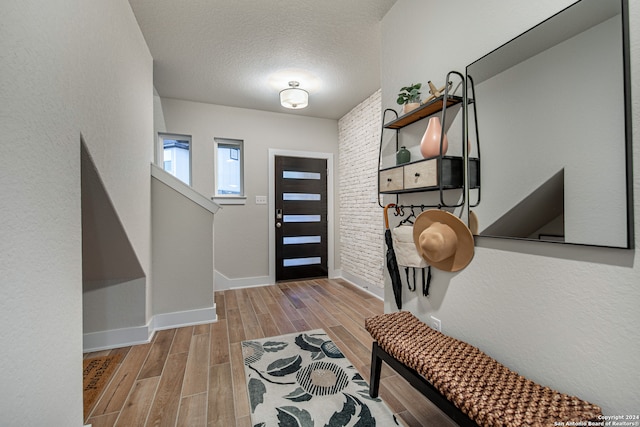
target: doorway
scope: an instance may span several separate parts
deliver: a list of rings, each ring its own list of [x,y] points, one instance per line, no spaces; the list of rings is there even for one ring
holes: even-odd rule
[[[329,272],[329,229],[328,225],[329,197],[328,185],[330,178],[328,171],[329,159],[325,158],[303,157],[292,155],[279,155],[275,154],[273,158],[273,188],[272,219],[275,255],[273,263],[275,270],[275,281],[300,280],[319,277],[327,277]]]

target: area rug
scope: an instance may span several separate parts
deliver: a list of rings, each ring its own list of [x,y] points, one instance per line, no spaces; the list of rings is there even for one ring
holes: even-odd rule
[[[368,385],[357,371],[322,329],[242,342],[242,347],[253,427],[366,427],[399,425],[391,412],[379,398],[372,399],[368,393]]]
[[[121,354],[114,354],[116,355],[84,359],[83,362],[83,393],[84,413],[85,417],[89,415],[89,412],[107,384],[111,376],[114,372],[120,360]]]

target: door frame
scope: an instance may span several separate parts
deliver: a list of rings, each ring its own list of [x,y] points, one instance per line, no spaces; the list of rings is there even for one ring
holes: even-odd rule
[[[269,283],[275,283],[275,264],[276,260],[275,245],[275,157],[280,156],[310,158],[323,159],[327,160],[327,265],[329,277],[331,278],[335,277],[334,266],[334,219],[335,215],[334,208],[334,176],[333,153],[313,152],[270,148],[268,151],[269,163],[269,199],[268,207],[269,247],[268,251],[269,265]]]

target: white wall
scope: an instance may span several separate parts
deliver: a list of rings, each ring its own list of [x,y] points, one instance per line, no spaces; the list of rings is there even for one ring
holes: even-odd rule
[[[496,240],[479,238],[475,256],[469,267],[455,275],[435,270],[429,299],[405,292],[405,306],[425,321],[431,314],[441,319],[444,332],[472,343],[513,369],[534,380],[601,405],[606,414],[636,414],[640,400],[640,372],[637,367],[637,356],[640,352],[640,313],[637,306],[640,301],[640,257],[635,251]],[[399,0],[382,21],[382,108],[394,105],[398,89],[410,82],[431,80],[440,84],[449,68],[463,72],[466,65],[571,3],[566,1],[547,0],[533,3],[525,1],[493,0],[483,2]],[[640,146],[637,135],[640,131],[640,80],[636,71],[640,65],[640,4],[630,1],[633,87],[634,166],[635,230],[640,229],[637,217],[640,210]],[[386,287],[385,308],[392,310],[393,293]]]
[[[150,261],[149,165],[152,146],[152,60],[127,0],[99,0],[88,2],[73,0],[50,2],[8,0],[3,2],[0,18],[0,130],[3,136],[2,149],[5,161],[0,171],[0,231],[0,321],[2,325],[2,385],[0,393],[0,410],[3,426],[35,425],[82,426],[82,302],[80,182],[80,134],[84,137],[143,269],[148,272]]]
[[[153,293],[153,315],[173,313],[214,307],[213,248],[213,221],[214,217],[212,213],[160,181],[152,179],[152,206],[153,252],[152,256],[154,276]]]
[[[377,185],[378,151],[381,127],[380,102],[381,91],[379,89],[338,121],[340,158],[339,167],[340,237],[342,256],[342,276],[378,295],[382,297],[384,284],[382,248],[384,239],[379,227],[382,222],[382,209],[378,206]]]
[[[82,143],[81,152],[81,200],[83,307],[83,334],[96,333],[102,331],[139,326],[146,324],[146,277],[133,248],[92,159],[87,150],[86,146]]]
[[[290,150],[333,153],[337,159],[338,152],[337,121],[333,120],[229,107],[164,98],[162,102],[167,132],[192,135],[192,185],[196,191],[208,196],[214,196],[214,137],[244,140],[245,193],[247,197],[246,205],[224,205],[216,214],[214,244],[216,270],[232,286],[268,283],[269,270],[268,259],[268,222],[269,216],[268,205],[255,205],[255,195],[269,195],[268,152],[269,148]],[[339,266],[339,252],[336,247],[334,265]],[[216,289],[222,289],[218,286],[220,281],[216,279]],[[337,195],[337,183],[333,192]],[[332,220],[338,216],[334,211]]]
[[[160,132],[166,133],[166,127],[164,117],[164,113],[162,107],[162,103],[161,99],[154,86],[153,106],[154,106],[153,112],[154,116],[154,139],[158,134]]]

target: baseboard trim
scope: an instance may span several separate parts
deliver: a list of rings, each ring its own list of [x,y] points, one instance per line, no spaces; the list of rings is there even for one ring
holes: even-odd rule
[[[153,331],[150,327],[150,323],[142,326],[110,330],[83,334],[83,353],[99,351],[128,346],[143,344],[150,342],[153,336]]]
[[[220,291],[244,288],[253,287],[266,286],[273,283],[270,282],[269,276],[265,276],[241,278],[232,279],[227,277],[218,271],[216,269],[215,274],[215,290]]]
[[[213,307],[191,310],[179,312],[159,314],[153,317],[153,327],[154,331],[176,328],[196,325],[210,323],[217,321],[216,307],[214,303]]]
[[[216,322],[217,320],[216,308],[215,305],[213,307],[179,312],[167,313],[155,315],[146,325],[134,327],[88,333],[83,334],[83,353],[92,352],[149,343],[152,339],[156,331]]]
[[[220,291],[245,288],[267,286],[275,283],[270,280],[269,276],[264,276],[240,278],[230,279],[223,274],[216,270],[215,273],[215,283],[216,291]],[[329,270],[329,278],[333,279],[336,278],[343,278],[341,269]]]
[[[360,288],[366,292],[379,299],[384,300],[384,289],[374,285],[358,277],[342,270],[342,276],[341,278],[347,281]]]

